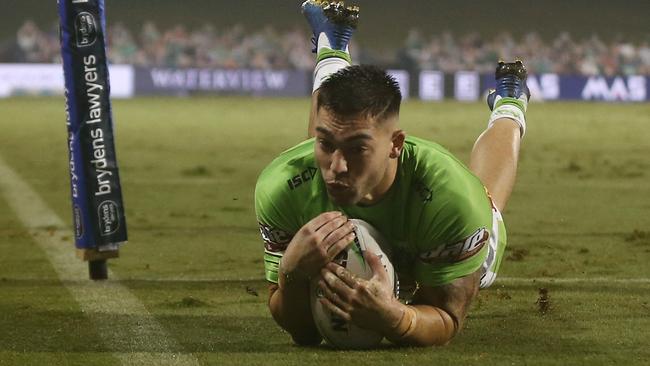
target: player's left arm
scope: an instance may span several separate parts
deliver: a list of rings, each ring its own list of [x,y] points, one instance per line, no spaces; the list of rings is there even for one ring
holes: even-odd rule
[[[490,199],[481,183],[459,165],[452,165],[447,176],[451,183],[439,192],[438,199],[426,205],[426,215],[431,221],[417,227],[424,229],[416,237],[425,238],[424,242],[432,243],[421,248],[420,256],[413,264],[413,273],[419,286],[410,305],[404,305],[400,322],[392,328],[387,338],[396,343],[422,346],[447,344],[463,327],[470,305],[477,295],[481,283],[482,267],[488,255],[495,220],[493,208]],[[459,190],[447,187],[464,187]]]
[[[392,295],[392,285],[378,257],[372,254],[366,253],[366,261],[373,270],[373,278],[366,280],[357,278],[344,268],[333,263],[329,264],[322,270],[319,285],[322,291],[321,303],[331,311],[347,321],[353,322],[362,328],[371,329],[379,332],[394,343],[413,346],[422,346],[445,345],[455,336],[462,327],[467,311],[479,288],[479,271],[439,286],[421,286],[417,292],[411,305],[402,304]]]
[[[398,324],[392,327],[386,337],[395,343],[407,345],[418,346],[445,345],[462,329],[469,307],[478,292],[480,275],[478,271],[467,276],[459,278],[447,284],[435,287],[427,286],[421,286],[416,293],[411,305],[403,305],[402,316]]]

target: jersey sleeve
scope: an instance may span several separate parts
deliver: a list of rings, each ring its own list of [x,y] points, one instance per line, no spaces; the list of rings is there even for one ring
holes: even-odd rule
[[[431,286],[440,286],[451,282],[456,279],[472,274],[481,267],[488,253],[488,243],[493,224],[492,203],[482,183],[460,162],[449,155],[450,162],[444,168],[427,172],[419,183],[421,189],[430,189],[430,199],[423,207],[418,224],[419,237],[418,256],[413,270],[415,279],[421,284]]]
[[[260,176],[256,185],[255,192],[255,210],[260,232],[264,246],[265,279],[276,284],[278,280],[278,270],[279,262],[293,236],[298,229],[291,219],[291,213],[295,212],[292,208],[283,185],[278,183],[276,175],[271,171],[265,170]]]

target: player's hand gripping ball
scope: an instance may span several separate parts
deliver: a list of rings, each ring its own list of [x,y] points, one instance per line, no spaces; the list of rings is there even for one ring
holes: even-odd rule
[[[320,333],[329,344],[337,348],[352,349],[363,349],[375,347],[382,341],[383,337],[380,333],[362,328],[345,320],[328,310],[318,299],[322,294],[316,281],[312,281],[310,291],[312,313],[317,327]],[[333,260],[346,269],[353,275],[362,279],[369,280],[373,275],[372,270],[364,258],[364,252],[368,251],[378,256],[393,285],[392,291],[396,297],[398,292],[398,282],[392,264],[382,248],[388,248],[385,240],[377,230],[365,221],[355,219],[351,219],[355,226],[356,239]]]

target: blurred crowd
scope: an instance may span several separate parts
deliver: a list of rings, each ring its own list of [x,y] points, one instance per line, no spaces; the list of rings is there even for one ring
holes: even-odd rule
[[[567,33],[561,33],[553,39],[545,40],[533,32],[516,37],[509,33],[503,33],[488,39],[475,32],[459,36],[448,32],[426,36],[414,29],[409,32],[402,45],[397,45],[392,52],[365,48],[362,44],[354,43],[351,47],[355,61],[361,63],[372,63],[393,68],[440,70],[446,72],[473,70],[487,73],[492,72],[497,59],[523,58],[532,73],[550,73],[592,75],[650,75],[650,41],[634,43],[621,39],[605,42],[597,36],[577,40]],[[191,30],[181,25],[162,30],[152,22],[145,22],[136,33],[119,23],[108,25],[109,58],[112,63],[123,63],[145,66],[281,69],[293,69],[310,70],[315,63],[309,36],[303,27],[279,32],[271,26],[252,32],[239,25],[220,30],[209,24]],[[61,62],[57,26],[53,25],[49,30],[42,30],[33,21],[26,21],[17,31],[15,38],[0,43],[0,62]]]
[[[616,75],[650,75],[650,42],[646,41],[636,44],[620,39],[609,42],[605,42],[595,35],[586,39],[576,40],[566,31],[549,41],[545,41],[536,33],[532,32],[524,34],[518,39],[509,33],[500,33],[492,39],[486,39],[477,33],[469,33],[460,37],[447,33],[425,37],[416,30],[411,30],[408,35],[400,58],[402,64],[406,63],[415,68],[441,70],[448,72],[463,70],[476,70],[484,73],[493,72],[495,61],[499,59],[509,60],[520,58],[525,61],[528,69],[533,73],[550,73],[584,75],[588,76],[597,75],[611,76]]]
[[[248,32],[241,26],[236,26],[223,30],[217,30],[214,26],[207,24],[190,31],[185,26],[177,25],[169,29],[160,29],[152,22],[145,22],[137,33],[133,33],[122,24],[118,23],[108,25],[108,44],[109,60],[113,63],[124,63],[142,66],[195,67],[207,67],[279,69],[307,69],[314,66],[308,37],[298,30],[279,32],[270,26],[257,32]],[[43,31],[33,21],[26,21],[17,32],[15,39],[0,44],[0,62],[60,62],[58,26],[54,24],[49,30]]]

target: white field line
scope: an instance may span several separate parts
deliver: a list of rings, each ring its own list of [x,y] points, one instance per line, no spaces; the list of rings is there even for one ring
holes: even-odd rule
[[[511,283],[515,284],[524,283],[535,283],[539,282],[550,283],[565,283],[569,284],[578,283],[587,283],[610,284],[650,284],[650,278],[615,278],[603,277],[581,278],[564,278],[542,277],[532,277],[528,278],[524,277],[497,277],[495,284],[504,283],[506,284]]]
[[[62,283],[72,295],[83,311],[94,323],[108,350],[125,365],[199,365],[198,360],[193,355],[173,352],[181,349],[178,343],[171,337],[148,311],[142,302],[124,286],[120,284],[114,272],[109,274],[111,280],[94,282],[90,280],[79,281],[88,277],[87,264],[74,256],[75,249],[70,241],[60,239],[70,234],[70,228],[66,228],[63,222],[29,186],[0,158],[0,192],[23,224],[29,231],[34,240],[46,254]],[[111,316],[129,316],[134,318],[127,327],[102,321]],[[113,350],[115,344],[125,345],[125,349]],[[159,352],[142,352],[143,349],[162,350]]]
[[[495,284],[522,284],[531,283],[565,283],[569,284],[578,283],[617,284],[650,284],[650,278],[619,278],[603,277],[581,278],[564,278],[542,277],[497,277]],[[168,282],[239,282],[264,281],[264,277],[237,278],[232,279],[201,277],[171,277],[167,278],[127,278],[122,280],[127,282],[132,280],[138,282],[163,283]],[[17,280],[32,280],[32,278],[14,278]]]
[[[613,278],[605,277],[583,278],[562,278],[540,277],[497,277],[495,284],[524,284],[547,283],[574,284],[586,283],[601,284],[650,284],[650,278]],[[265,278],[261,277],[241,278],[233,279],[198,277],[178,277],[162,278],[126,278],[120,279],[124,282],[134,281],[139,282],[164,283],[185,282],[201,282],[210,283],[229,282],[233,283],[238,282],[249,282],[258,281],[263,282]],[[18,277],[4,278],[9,280],[24,281],[31,281],[44,280],[40,277],[33,277],[24,276]],[[82,284],[88,281],[78,278],[73,280],[65,281],[70,284]]]

